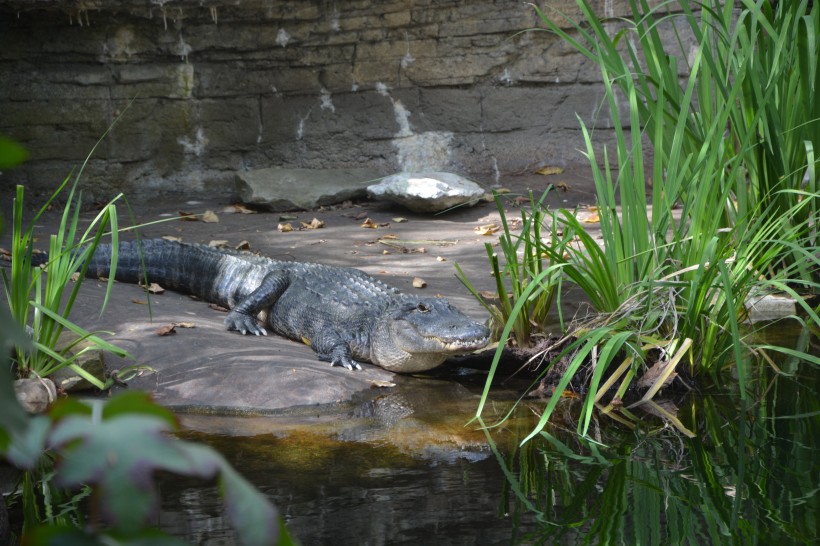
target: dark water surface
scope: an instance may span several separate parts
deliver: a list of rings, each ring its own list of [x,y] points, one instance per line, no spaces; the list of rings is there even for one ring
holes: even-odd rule
[[[185,437],[211,444],[279,507],[292,534],[304,544],[625,544],[743,544],[780,545],[817,543],[818,441],[820,408],[818,370],[804,362],[780,361],[780,374],[767,365],[756,375],[744,401],[734,387],[668,398],[661,406],[680,420],[677,424],[636,408],[633,420],[597,414],[588,440],[573,435],[578,399],[563,400],[549,432],[518,448],[519,441],[531,430],[544,401],[526,401],[511,418],[492,432],[493,446],[475,424],[465,426],[476,410],[476,381],[408,379],[378,395],[365,410],[357,409],[344,416],[252,417],[184,416]],[[234,544],[234,537],[214,488],[197,483],[163,479],[161,527],[200,545]],[[498,391],[487,418],[502,415],[511,407],[516,389]]]

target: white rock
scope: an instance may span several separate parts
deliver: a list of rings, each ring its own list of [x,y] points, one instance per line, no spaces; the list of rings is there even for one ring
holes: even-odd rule
[[[420,173],[402,172],[384,178],[379,184],[372,185],[367,188],[370,198],[388,200],[402,205],[416,212],[439,212],[460,205],[473,205],[477,203],[486,191],[476,183],[456,174],[445,172],[426,172]]]

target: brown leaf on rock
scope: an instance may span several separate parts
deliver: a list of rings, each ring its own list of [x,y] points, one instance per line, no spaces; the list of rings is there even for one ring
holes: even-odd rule
[[[418,288],[420,289],[424,288],[428,285],[427,284],[425,280],[419,277],[415,277],[412,281],[412,285],[414,288]]]
[[[190,322],[176,322],[172,323],[175,327],[191,329],[196,327],[194,323]]]
[[[214,212],[210,210],[207,210],[203,213],[202,217],[202,221],[206,223],[216,223],[220,222],[218,217]]]
[[[222,212],[226,214],[233,214],[237,213],[244,214],[257,214],[257,211],[248,208],[241,203],[237,203],[224,208]]]
[[[160,237],[164,240],[167,240],[173,242],[182,242],[182,238],[180,237],[167,235]]]
[[[235,250],[249,251],[251,247],[249,241],[245,240],[243,240],[235,246]]]
[[[290,223],[284,222],[286,223],[279,223],[277,227],[279,231],[284,233],[293,231],[293,227]]]
[[[303,229],[320,229],[325,226],[325,222],[314,217],[309,223],[304,222],[300,222]]]
[[[208,244],[209,247],[214,248],[223,248],[228,246],[228,240],[211,240]]]
[[[208,307],[214,310],[221,312],[227,312],[230,310],[226,308],[217,304],[212,303],[208,303]]]
[[[474,228],[474,232],[482,236],[488,236],[493,234],[501,228],[496,224],[485,224]]]
[[[148,304],[147,303],[145,300],[131,299],[131,302],[135,304],[144,305]]]
[[[360,227],[370,229],[376,229],[380,226],[370,218],[369,217],[364,220]]]
[[[547,176],[551,175],[560,174],[564,172],[564,168],[557,166],[546,166],[541,168],[536,171],[535,170],[536,174]]]
[[[159,336],[165,336],[169,335],[176,334],[175,327],[176,329],[176,325],[172,323],[172,324],[165,325],[161,327],[156,330],[156,334]]]
[[[153,294],[160,294],[164,293],[165,289],[161,286],[159,284],[151,282],[146,288],[146,291]]]

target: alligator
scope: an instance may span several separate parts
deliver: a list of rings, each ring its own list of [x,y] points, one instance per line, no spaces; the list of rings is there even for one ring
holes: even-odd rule
[[[168,289],[193,295],[229,309],[225,322],[227,328],[244,334],[267,335],[267,328],[284,337],[308,344],[322,360],[353,370],[361,368],[360,361],[370,362],[392,372],[411,373],[426,371],[440,365],[451,355],[471,352],[488,345],[490,333],[486,326],[469,318],[443,298],[405,294],[359,270],[311,263],[275,260],[247,252],[217,249],[202,245],[181,243],[162,239],[119,242],[115,280],[132,283],[155,282]],[[90,277],[108,277],[112,250],[110,243],[97,246],[86,273]]]

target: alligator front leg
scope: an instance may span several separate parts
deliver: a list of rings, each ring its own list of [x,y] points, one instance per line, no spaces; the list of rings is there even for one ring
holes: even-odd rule
[[[354,359],[348,343],[337,332],[323,332],[315,340],[311,340],[311,346],[317,354],[320,360],[330,362],[332,366],[343,366],[350,370],[362,370],[361,364]]]
[[[267,335],[267,331],[258,323],[257,316],[262,310],[269,309],[283,293],[289,284],[287,272],[281,271],[272,271],[264,277],[259,287],[230,310],[224,322],[229,330],[236,330],[243,334],[251,333],[257,335]]]

